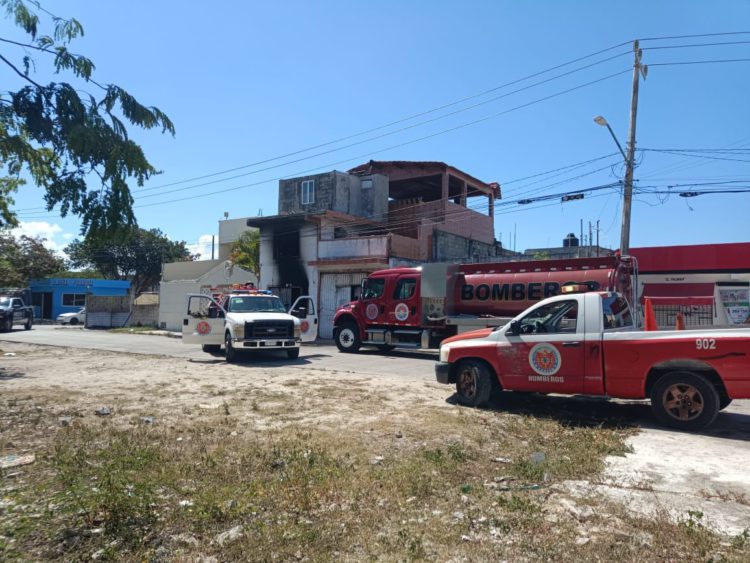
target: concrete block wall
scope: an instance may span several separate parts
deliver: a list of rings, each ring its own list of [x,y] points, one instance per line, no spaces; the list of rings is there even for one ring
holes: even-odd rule
[[[159,304],[158,304],[140,305],[134,305],[132,311],[128,325],[131,326],[151,326],[158,327],[159,311]]]
[[[433,245],[432,260],[439,262],[474,262],[493,261],[497,259],[497,246],[494,244],[490,244],[460,236],[455,234],[435,229],[433,232]]]

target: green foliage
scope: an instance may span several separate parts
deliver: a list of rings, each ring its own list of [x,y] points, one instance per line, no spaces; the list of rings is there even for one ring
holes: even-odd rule
[[[29,280],[48,277],[64,268],[64,261],[44,246],[44,238],[34,238],[23,235],[18,239],[7,233],[0,232],[0,287],[22,287],[27,285]]]
[[[246,230],[232,246],[230,258],[234,263],[245,270],[254,273],[257,279],[260,279],[260,234],[258,230]]]
[[[121,227],[133,227],[136,223],[132,208],[133,201],[127,180],[133,177],[139,186],[157,171],[146,158],[140,146],[129,139],[124,122],[146,129],[159,128],[174,135],[174,125],[159,108],[144,106],[125,90],[114,84],[101,84],[93,79],[94,63],[86,57],[70,52],[67,47],[70,41],[83,35],[83,28],[77,20],[60,18],[49,13],[36,2],[17,0],[0,0],[6,14],[30,36],[30,43],[22,43],[0,37],[6,47],[25,54],[30,50],[52,57],[55,73],[69,72],[76,81],[92,84],[103,91],[100,100],[90,94],[79,95],[79,86],[65,82],[42,84],[31,77],[36,65],[30,56],[24,55],[18,65],[0,52],[0,60],[29,84],[18,91],[0,91],[0,166],[9,176],[0,182],[0,226],[15,224],[10,196],[23,182],[19,174],[26,172],[35,183],[45,189],[47,209],[51,210],[57,205],[63,217],[72,212],[82,219],[82,234],[97,236],[111,233]],[[40,17],[28,4],[52,18],[52,35],[39,35]]]
[[[551,259],[551,254],[547,251],[539,251],[541,252],[536,252],[533,256],[534,261],[535,260],[547,260]]]
[[[147,230],[138,228],[118,231],[110,236],[87,237],[83,240],[74,240],[65,250],[70,259],[71,268],[91,268],[99,272],[107,279],[129,279],[136,294],[153,287],[160,281],[162,263],[193,260],[197,257],[190,254],[183,241],[172,241],[158,229]]]

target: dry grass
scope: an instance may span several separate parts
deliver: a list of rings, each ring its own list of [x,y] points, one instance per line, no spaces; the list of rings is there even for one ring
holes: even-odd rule
[[[337,429],[290,424],[273,431],[256,431],[247,424],[237,402],[223,402],[184,425],[144,424],[136,415],[98,419],[76,416],[72,425],[58,429],[49,407],[29,398],[4,401],[2,452],[18,437],[29,436],[38,456],[36,464],[3,475],[0,551],[4,560],[59,559],[164,560],[186,561],[201,555],[227,560],[497,560],[704,560],[719,551],[726,560],[741,560],[747,537],[725,546],[693,515],[682,524],[611,516],[617,511],[591,500],[594,510],[584,523],[556,503],[555,484],[564,479],[593,476],[601,469],[603,456],[625,452],[622,439],[628,430],[564,425],[552,420],[457,408],[421,408],[396,425],[387,416],[372,424]],[[235,527],[239,536],[222,544],[220,534]]]
[[[225,561],[359,561],[363,560],[542,561],[743,561],[750,544],[748,533],[728,540],[710,532],[698,512],[675,524],[665,515],[643,520],[600,498],[571,500],[561,483],[570,479],[597,479],[606,456],[626,453],[624,439],[635,430],[588,416],[526,410],[497,402],[491,410],[468,409],[444,403],[445,389],[414,382],[395,385],[321,372],[306,378],[299,371],[278,375],[257,370],[242,378],[222,363],[211,369],[175,360],[134,358],[128,365],[135,381],[148,368],[135,393],[124,378],[111,377],[103,387],[41,387],[0,397],[0,454],[35,452],[36,463],[0,472],[0,561],[55,560],[196,561],[202,557]],[[65,357],[83,370],[106,370],[123,363],[124,355],[98,354],[94,357]],[[104,403],[114,408],[112,416],[99,418],[92,411]],[[34,360],[31,355],[17,369],[23,373]],[[214,368],[213,380],[201,377]]]

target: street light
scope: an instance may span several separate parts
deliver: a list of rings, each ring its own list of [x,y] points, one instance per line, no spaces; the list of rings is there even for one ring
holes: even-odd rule
[[[634,138],[635,128],[631,122],[631,142],[628,147],[628,154],[626,154],[608,122],[603,116],[596,116],[593,121],[601,126],[605,126],[608,130],[623,157],[625,164],[625,176],[623,184],[624,188],[623,192],[623,208],[620,247],[620,251],[622,255],[627,255],[629,251],[630,225],[631,214],[632,192],[634,164]]]
[[[598,125],[607,127],[608,130],[616,144],[621,153],[626,164],[628,160],[626,155],[620,143],[614,133],[612,129],[606,119],[602,116],[597,116],[593,119]]]

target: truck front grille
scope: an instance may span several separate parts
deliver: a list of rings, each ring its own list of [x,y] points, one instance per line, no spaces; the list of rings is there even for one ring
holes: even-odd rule
[[[245,338],[292,338],[294,335],[294,322],[290,320],[270,320],[266,321],[245,322]]]

